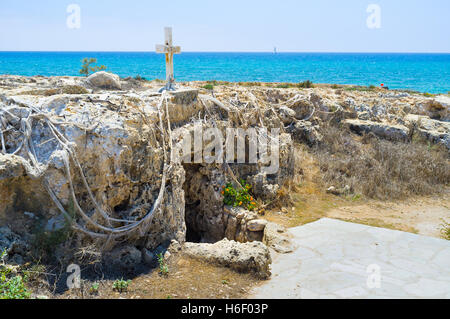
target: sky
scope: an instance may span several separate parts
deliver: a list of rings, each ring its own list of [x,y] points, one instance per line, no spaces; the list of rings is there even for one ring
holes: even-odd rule
[[[174,44],[180,45],[183,51],[201,51],[268,52],[277,47],[279,52],[435,52],[450,53],[450,0],[444,0],[241,0],[67,0],[0,0],[0,51],[155,51],[155,45],[164,42],[163,27],[173,26]],[[67,12],[67,7],[75,3],[80,10],[79,19],[74,20],[73,11]],[[67,19],[71,21],[80,21],[79,28],[68,28]],[[381,11],[366,11],[371,4],[375,4]]]

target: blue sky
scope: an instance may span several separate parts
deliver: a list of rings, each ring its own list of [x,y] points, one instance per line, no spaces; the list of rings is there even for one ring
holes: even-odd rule
[[[279,51],[314,52],[450,52],[450,0],[444,0],[278,0],[257,0],[127,0],[39,0],[0,0],[0,51],[28,50],[39,51],[154,51],[154,45],[163,41],[163,27],[171,25],[174,29],[174,43],[182,46],[182,51],[272,51],[275,45]],[[81,29],[70,29],[65,25],[69,15],[66,11],[68,4],[78,4],[81,9]],[[381,9],[381,29],[369,29],[365,23],[369,15],[366,11],[369,4],[378,4]]]

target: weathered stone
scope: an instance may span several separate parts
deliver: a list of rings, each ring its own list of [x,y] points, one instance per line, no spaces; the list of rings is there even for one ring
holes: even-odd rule
[[[377,122],[348,119],[344,121],[344,122],[349,128],[359,134],[368,133],[373,133],[378,136],[382,138],[394,141],[407,141],[409,136],[409,132],[408,128],[402,125],[397,125],[381,123]]]
[[[254,219],[256,220],[252,220],[247,223],[247,229],[252,232],[256,232],[263,231],[266,226],[268,222],[266,220],[260,219]]]
[[[129,273],[132,273],[136,271],[137,267],[141,262],[143,258],[142,259],[142,254],[137,248],[133,246],[128,245],[126,246],[118,247],[106,255],[107,264],[119,269],[122,271]]]
[[[281,119],[284,124],[288,124],[292,123],[295,119],[296,113],[295,111],[285,106],[281,106],[278,110]]]
[[[147,264],[150,265],[151,265],[156,261],[155,256],[152,252],[144,248],[141,252],[142,256],[142,261]]]
[[[435,120],[433,120],[426,116],[423,116],[410,114],[405,117],[405,120],[414,125],[416,131],[423,137],[433,143],[442,144],[450,150],[450,122],[446,122]]]
[[[287,131],[292,134],[293,139],[297,142],[301,143],[305,142],[310,145],[318,144],[322,139],[322,135],[318,132],[318,127],[313,125],[310,121],[296,121],[295,123],[287,128]]]
[[[119,76],[114,74],[103,71],[101,71],[93,74],[89,76],[86,80],[87,83],[93,86],[98,88],[109,89],[121,89],[121,85]]]
[[[188,256],[199,259],[222,266],[228,267],[240,272],[250,272],[261,278],[270,278],[270,269],[271,257],[268,248],[260,242],[244,243],[239,243],[225,239],[214,244],[203,244],[185,243],[183,252]]]
[[[285,254],[294,251],[295,247],[290,240],[290,236],[286,229],[282,226],[275,223],[269,222],[266,226],[264,230],[264,234],[263,241],[267,246],[275,250],[276,252]]]

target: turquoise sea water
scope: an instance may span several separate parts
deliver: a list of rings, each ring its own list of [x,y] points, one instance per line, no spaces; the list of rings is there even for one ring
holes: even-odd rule
[[[298,82],[308,80],[318,83],[352,84],[359,85],[378,85],[382,83],[392,89],[408,89],[432,93],[447,93],[450,89],[450,54],[337,53],[200,53],[188,52],[175,56],[175,76],[178,81],[201,80],[219,80],[237,82],[250,81],[273,82]],[[165,65],[163,56],[155,53],[131,52],[0,52],[0,74],[12,74],[29,76],[36,75],[52,76],[59,75],[77,75],[84,57],[96,57],[99,63],[107,66],[109,71],[124,77],[139,75],[148,79],[165,78]]]

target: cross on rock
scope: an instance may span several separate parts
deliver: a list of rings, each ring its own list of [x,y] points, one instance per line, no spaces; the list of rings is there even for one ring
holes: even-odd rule
[[[156,53],[161,53],[165,54],[166,60],[166,80],[167,82],[165,87],[160,90],[162,91],[166,90],[171,91],[177,90],[174,84],[175,81],[174,76],[173,55],[181,53],[181,48],[178,46],[173,46],[172,37],[172,27],[165,27],[165,45],[156,45]]]

